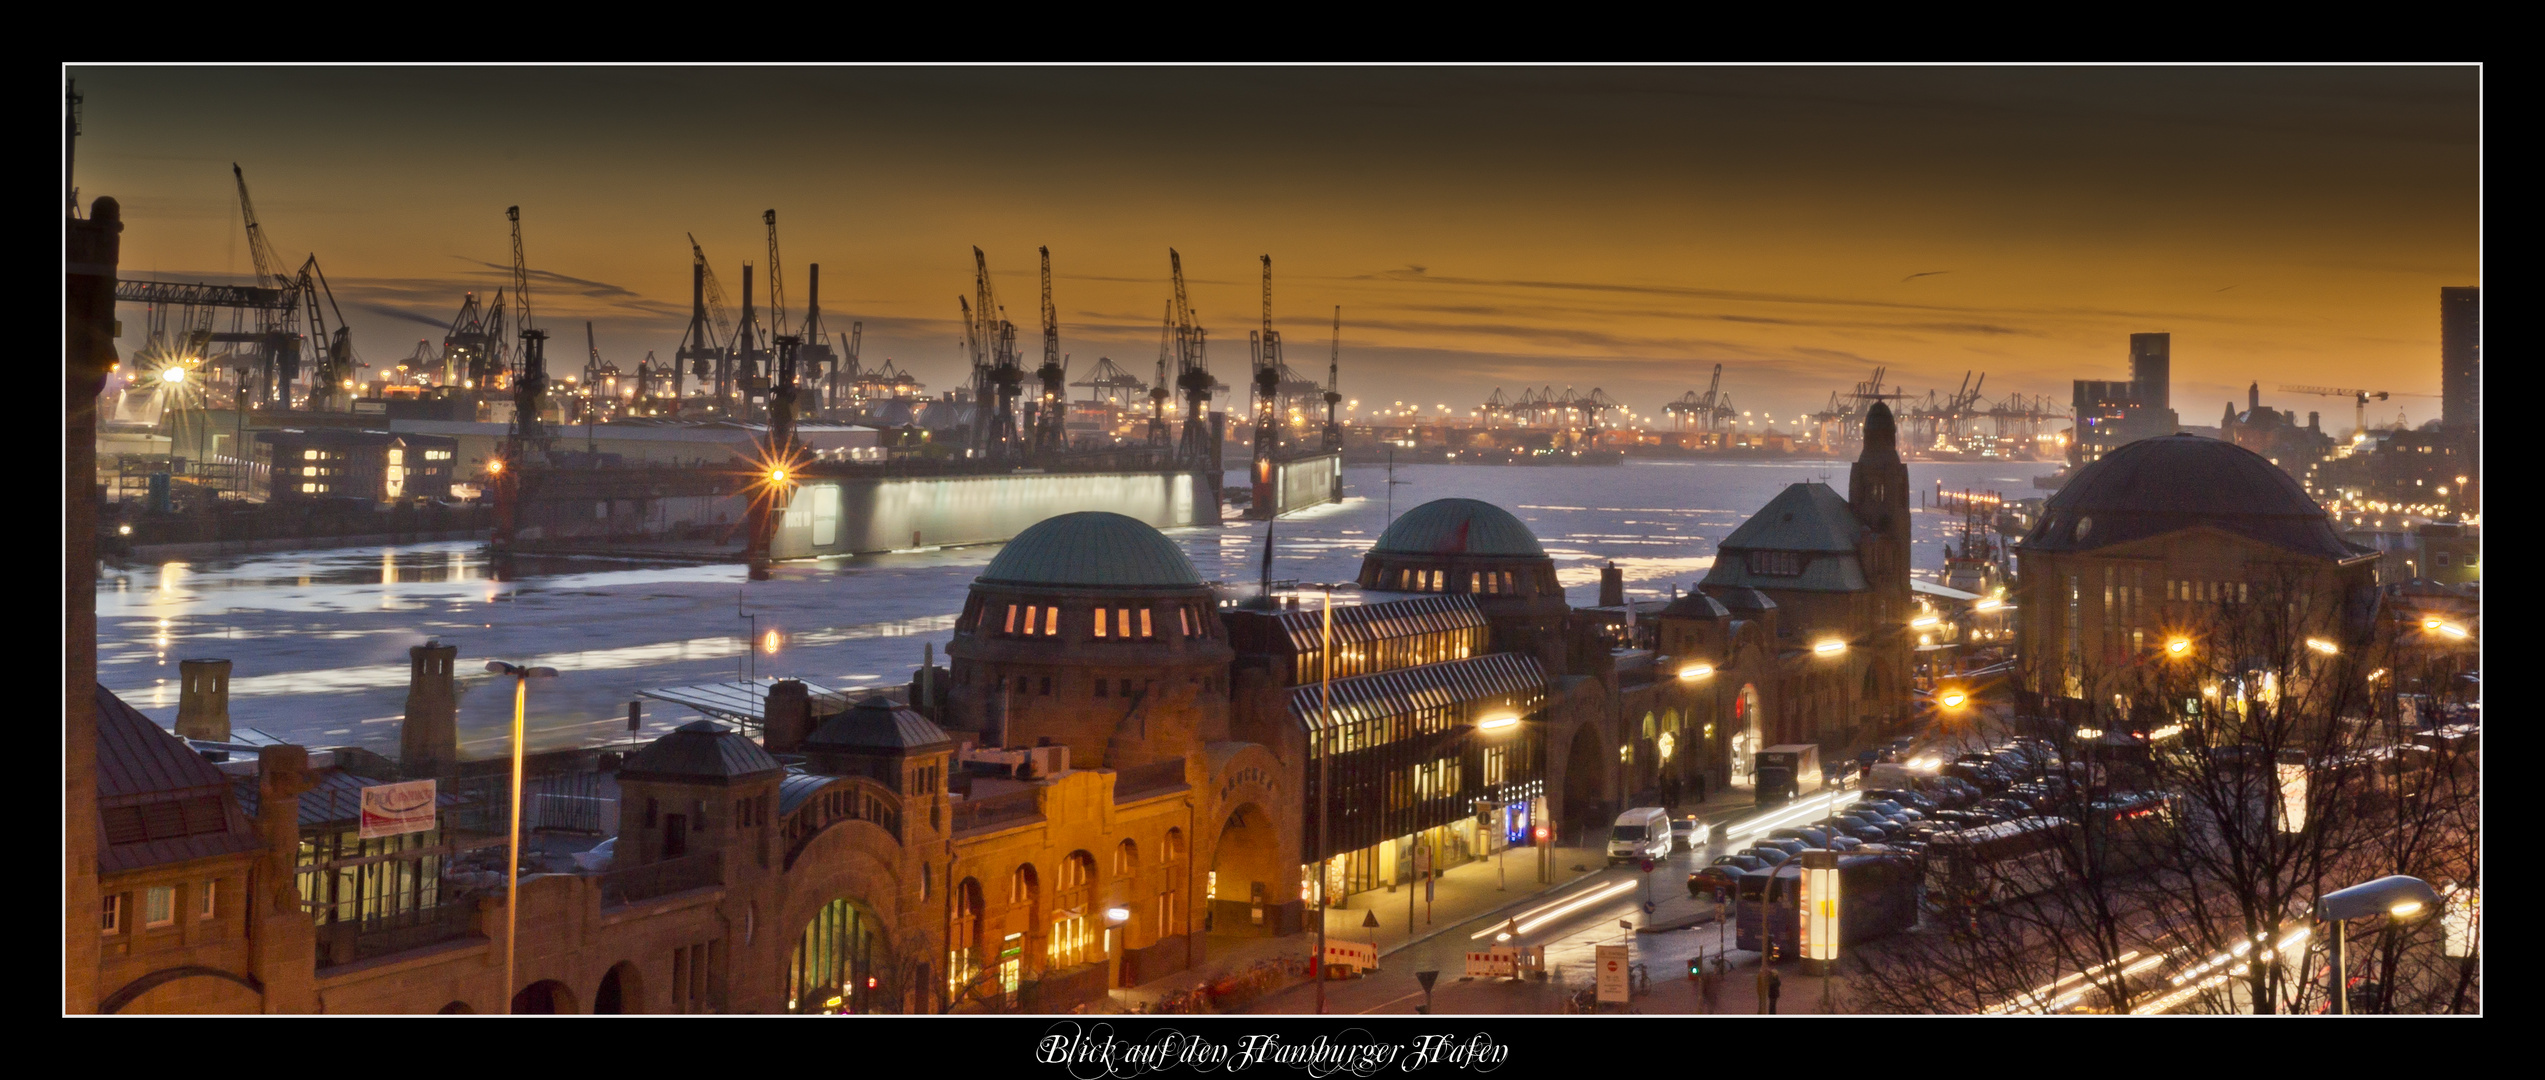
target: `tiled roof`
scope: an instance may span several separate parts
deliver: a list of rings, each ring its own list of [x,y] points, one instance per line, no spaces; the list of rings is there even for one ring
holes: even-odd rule
[[[2325,512],[2289,474],[2260,455],[2229,442],[2182,434],[2130,442],[2081,467],[2048,501],[2041,518],[2020,544],[2024,551],[2085,551],[2196,527],[2215,528],[2287,550],[2332,560],[2346,560],[2367,552],[2343,541]]]
[[[915,711],[880,695],[859,702],[856,706],[829,718],[805,740],[805,750],[886,751],[909,753],[923,750],[952,748],[954,741],[942,728]]]
[[[1371,550],[1375,554],[1470,556],[1546,557],[1546,552],[1525,524],[1503,508],[1478,500],[1462,498],[1447,498],[1430,501],[1408,511],[1388,526]]]
[[[671,779],[732,779],[779,772],[783,766],[757,743],[723,726],[707,720],[697,720],[666,733],[624,761],[621,776],[637,775]]]
[[[1412,712],[1418,709],[1479,700],[1502,695],[1538,691],[1546,685],[1544,672],[1535,656],[1516,653],[1498,653],[1462,660],[1436,663],[1336,680],[1331,684],[1331,709],[1335,722],[1348,723]],[[1291,716],[1308,730],[1317,730],[1322,716],[1320,686],[1310,685],[1290,689],[1288,703]]]
[[[112,873],[255,850],[260,845],[244,813],[230,796],[227,778],[178,738],[98,686],[96,771],[100,836],[99,872]]]
[[[1197,587],[1202,583],[1182,549],[1152,526],[1128,516],[1104,511],[1082,511],[1048,518],[1028,528],[1005,544],[978,579],[984,583],[1053,586],[1125,587]]]
[[[313,787],[300,795],[298,805],[298,825],[304,830],[323,828],[332,825],[355,827],[360,823],[362,789],[389,782],[365,779],[336,768],[312,770]],[[257,778],[253,774],[232,778],[233,791],[244,811],[251,816],[257,812],[259,797]],[[437,785],[437,808],[446,809],[460,805],[464,800]]]
[[[1336,645],[1357,645],[1386,639],[1442,631],[1481,628],[1489,625],[1472,594],[1448,594],[1334,608],[1332,634]],[[1323,613],[1317,610],[1283,611],[1277,617],[1294,651],[1305,653],[1322,647]]]
[[[1862,527],[1845,499],[1824,483],[1793,483],[1718,544],[1725,551],[1754,549],[1805,552],[1855,553]],[[1740,560],[1717,559],[1717,569]]]

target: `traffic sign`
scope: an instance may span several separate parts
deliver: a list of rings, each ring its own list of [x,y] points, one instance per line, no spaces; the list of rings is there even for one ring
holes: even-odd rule
[[[1595,946],[1596,1000],[1605,1003],[1610,1002],[1623,1003],[1629,1001],[1628,974],[1628,949],[1624,946],[1603,946]]]
[[[1649,874],[1655,869],[1655,863],[1651,858],[1646,858],[1640,861],[1640,868],[1641,872]]]
[[[1649,916],[1655,913],[1656,907],[1655,903],[1648,900],[1643,903],[1643,911]]]

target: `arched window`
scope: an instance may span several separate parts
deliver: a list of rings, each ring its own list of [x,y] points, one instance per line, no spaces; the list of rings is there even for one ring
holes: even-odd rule
[[[958,885],[953,900],[953,922],[950,932],[947,970],[949,997],[959,997],[963,989],[981,973],[984,894],[978,879],[966,878]]]
[[[1129,878],[1138,871],[1138,851],[1136,841],[1126,838],[1116,847],[1114,857],[1113,876],[1117,878]]]
[[[1093,898],[1092,884],[1096,870],[1094,856],[1082,850],[1074,852],[1062,862],[1057,876],[1048,947],[1049,964],[1055,968],[1073,967],[1087,962]]]
[[[1183,867],[1186,850],[1186,838],[1181,829],[1169,829],[1160,846],[1161,878],[1155,904],[1157,933],[1161,938],[1184,933],[1186,928],[1180,920],[1184,910],[1181,897],[1187,875]]]

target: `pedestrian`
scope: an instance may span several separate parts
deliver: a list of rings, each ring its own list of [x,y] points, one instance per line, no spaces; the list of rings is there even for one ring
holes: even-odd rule
[[[1768,996],[1768,1014],[1775,1015],[1778,1011],[1778,1002],[1781,995],[1781,977],[1771,969],[1768,974],[1767,992]]]

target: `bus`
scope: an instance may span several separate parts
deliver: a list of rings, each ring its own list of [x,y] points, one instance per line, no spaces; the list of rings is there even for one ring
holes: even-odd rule
[[[2057,817],[2033,816],[1935,836],[1926,851],[1925,891],[1928,904],[1944,911],[1961,904],[1989,905],[2047,890],[2067,877],[2067,853],[2077,828],[2073,822]]]
[[[1845,947],[1872,941],[1910,928],[1915,922],[1917,876],[1912,858],[1904,854],[1843,855],[1838,859],[1840,946]],[[1789,860],[1771,872],[1762,870],[1748,872],[1739,877],[1734,947],[1756,952],[1760,947],[1760,929],[1772,908],[1776,951],[1779,958],[1799,955],[1800,912],[1799,908],[1800,860]]]

